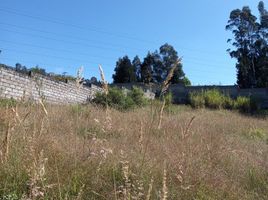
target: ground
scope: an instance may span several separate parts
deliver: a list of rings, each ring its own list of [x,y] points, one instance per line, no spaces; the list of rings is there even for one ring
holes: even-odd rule
[[[248,116],[236,112],[221,110],[194,110],[186,106],[172,106],[164,110],[162,125],[158,128],[161,104],[153,103],[146,107],[124,112],[90,105],[84,106],[78,105],[66,106],[21,104],[0,107],[1,166],[0,171],[0,199],[137,199],[196,199],[200,200],[215,199],[268,199],[268,119],[264,117]]]

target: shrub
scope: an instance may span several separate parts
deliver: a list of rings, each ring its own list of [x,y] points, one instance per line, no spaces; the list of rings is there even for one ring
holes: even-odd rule
[[[109,88],[108,96],[103,93],[97,93],[95,98],[93,100],[94,103],[104,106],[108,105],[109,106],[119,110],[124,110],[131,109],[133,108],[142,106],[146,104],[146,100],[145,98],[142,90],[134,87],[131,91],[124,93],[124,91],[118,88],[112,87]]]
[[[217,109],[225,107],[225,103],[227,97],[226,97],[217,90],[215,89],[211,89],[213,90],[208,90],[199,92],[195,92],[191,93],[190,94],[189,100],[192,107],[197,108],[201,108],[205,107],[213,109]]]
[[[163,97],[165,98],[166,106],[168,106],[172,105],[173,101],[173,96],[171,92],[169,92]]]
[[[235,101],[229,96],[224,96],[224,103],[223,108],[228,109],[234,109],[235,103]]]
[[[147,102],[147,101],[144,96],[144,92],[139,88],[137,87],[133,87],[133,89],[128,93],[128,97],[130,97],[134,102],[137,106],[142,106],[146,104]]]
[[[94,99],[92,101],[93,103],[98,104],[104,106],[106,106],[108,103],[108,97],[104,94],[100,92],[97,92]]]
[[[117,109],[124,109],[125,107],[126,96],[125,95],[123,91],[124,90],[121,90],[117,88],[109,88],[109,92],[107,96],[107,101],[108,105]]]
[[[252,97],[243,97],[239,96],[239,98],[238,96],[235,102],[235,108],[242,112],[248,113],[252,113],[259,110],[260,108],[260,106],[258,98],[254,97],[250,96]]]
[[[209,90],[205,91],[203,97],[204,95],[205,103],[206,107],[214,109],[219,109],[223,107],[224,103],[224,95],[219,91],[215,89],[211,89],[213,90]]]
[[[253,97],[243,97],[239,96],[236,100],[234,100],[230,97],[223,94],[218,90],[214,89],[210,90],[209,90],[198,92],[194,92],[190,93],[189,97],[189,101],[190,105],[194,108],[202,108],[204,107],[214,109],[218,109],[222,108],[227,109],[236,109],[240,111],[241,112],[247,113],[251,113],[256,111],[259,110],[259,102],[257,98]]]
[[[237,97],[237,98],[235,102],[235,108],[242,112],[249,112],[251,111],[250,107],[251,108],[250,98],[246,97],[242,97],[241,96]]]
[[[205,106],[205,98],[204,100],[203,92],[191,92],[189,95],[189,101],[190,105],[194,108],[204,108]]]
[[[119,106],[119,109],[124,110],[131,109],[137,107],[138,107],[138,106],[134,100],[134,98],[133,100],[130,96],[126,95],[124,101],[124,103],[122,107]]]

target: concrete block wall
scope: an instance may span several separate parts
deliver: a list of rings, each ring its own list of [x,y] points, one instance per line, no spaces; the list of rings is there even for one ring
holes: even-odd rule
[[[148,99],[155,99],[155,94],[157,90],[157,89],[156,85],[146,85],[142,83],[115,83],[117,84],[112,84],[109,86],[113,87],[117,87],[124,90],[130,90],[134,87],[137,87],[143,90],[144,94],[144,96]]]
[[[75,82],[64,83],[60,81],[56,81],[48,77],[37,74],[33,74],[29,75],[17,72],[13,69],[1,66],[0,69],[0,98],[12,98],[18,100],[22,99],[26,99],[30,100],[37,101],[41,98],[44,98],[46,102],[58,104],[63,104],[84,103],[93,98],[96,92],[102,89],[96,86],[88,87],[82,86],[78,88]]]
[[[188,98],[189,93],[194,92],[199,92],[203,90],[207,90],[216,89],[220,91],[224,94],[229,96],[233,98],[237,98],[239,96],[253,96],[259,99],[263,108],[268,108],[268,88],[259,88],[245,89],[241,89],[240,90],[238,86],[229,85],[231,86],[185,86],[181,84],[174,84],[170,85],[169,90],[173,95],[173,99],[175,103],[186,103]],[[150,85],[150,86],[142,84],[143,83],[125,83],[123,84],[114,84],[114,86],[116,86],[120,88],[125,88],[130,89],[134,86],[142,88],[145,91],[150,89],[151,93],[155,93],[159,90],[160,86],[155,84]]]
[[[82,86],[78,88],[75,82],[69,82],[67,83],[54,80],[49,77],[36,74],[29,75],[17,72],[14,69],[0,65],[0,98],[11,98],[19,100],[24,98],[30,100],[37,101],[41,98],[44,98],[47,102],[52,103],[61,104],[84,103],[94,98],[96,92],[101,92],[103,88],[93,85],[90,87]],[[215,88],[228,95],[234,98],[238,96],[254,96],[259,98],[263,103],[263,107],[268,107],[268,88],[240,89],[236,86],[192,86],[186,87],[180,84],[175,84],[170,86],[169,90],[173,93],[174,100],[178,103],[182,103],[186,101],[187,97],[190,92],[205,90]],[[154,98],[155,93],[159,90],[159,86],[155,85],[155,84],[148,86],[141,83],[135,84],[130,83],[126,84],[117,84],[113,85],[121,88],[130,89],[134,86],[140,87],[144,91],[147,98]]]

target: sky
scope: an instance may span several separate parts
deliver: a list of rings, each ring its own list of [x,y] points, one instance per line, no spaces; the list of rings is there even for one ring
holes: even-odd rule
[[[232,85],[236,83],[236,77],[235,60],[230,58],[226,50],[231,47],[227,42],[227,38],[232,38],[232,34],[224,29],[226,25],[231,11],[244,6],[249,6],[255,16],[258,16],[257,6],[259,1],[253,0],[151,0],[71,0],[0,0],[0,51],[0,62],[12,66],[18,63],[30,67],[38,66],[46,69],[46,71],[61,74],[65,72],[70,75],[76,75],[76,71],[80,66],[84,66],[84,78],[90,78],[94,76],[99,79],[98,63],[102,65],[108,82],[112,82],[112,76],[118,58],[128,55],[132,60],[137,54],[142,60],[149,51],[155,51],[162,45],[166,43],[172,45],[183,59],[183,69],[186,75],[191,81],[193,85],[211,85],[215,84]]]

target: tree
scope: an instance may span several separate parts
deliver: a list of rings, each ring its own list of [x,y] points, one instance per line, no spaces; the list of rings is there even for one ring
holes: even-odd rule
[[[171,68],[176,64],[178,65],[171,80],[172,83],[182,83],[182,81],[185,75],[182,69],[182,65],[180,64],[181,63],[177,64],[178,57],[177,53],[173,46],[172,46],[168,44],[165,44],[160,47],[159,51],[160,52],[156,51],[153,53],[148,53],[146,58],[143,60],[147,62],[143,64],[145,65],[143,66],[148,66],[151,70],[152,74],[152,78],[153,82],[158,83],[159,83],[163,82],[166,78]]]
[[[177,65],[170,83],[184,83],[185,74],[182,69],[182,64],[177,62],[179,58],[177,52],[174,47],[168,44],[165,44],[160,47],[159,51],[160,52],[156,51],[152,53],[150,51],[144,59],[142,64],[138,56],[134,57],[132,64],[127,56],[119,59],[116,65],[114,76],[113,74],[114,83],[138,82],[143,82],[147,84],[151,82],[158,83],[162,83],[166,78],[171,68]]]
[[[154,58],[152,54],[149,52],[146,57],[145,57],[143,62],[141,66],[141,81],[147,84],[150,84],[148,83],[152,82],[152,75],[153,71],[152,70],[154,62]]]
[[[182,81],[185,86],[191,86],[191,81],[186,77],[184,77]]]
[[[167,76],[170,69],[176,64],[178,65],[177,66],[173,76],[171,80],[172,83],[181,83],[185,75],[182,69],[182,65],[181,63],[177,64],[179,58],[178,57],[177,51],[174,48],[174,47],[168,44],[164,44],[164,45],[160,47],[160,53],[159,53],[161,65],[156,65],[156,67],[161,67],[161,69],[157,69],[155,70],[159,73],[158,76],[161,76],[160,82],[161,80],[161,82],[166,79]]]
[[[267,56],[268,50],[267,46],[268,14],[264,7],[264,3],[261,1],[258,6],[260,14],[260,22],[258,22],[256,17],[252,14],[250,8],[246,6],[241,9],[243,10],[238,9],[234,10],[230,13],[230,17],[226,29],[232,31],[235,40],[229,39],[228,42],[232,42],[232,44],[235,48],[234,50],[228,49],[231,57],[237,59],[236,67],[237,69],[237,83],[241,88],[262,87],[267,87],[268,83],[267,70]]]
[[[260,15],[260,22],[262,27],[266,27],[267,29],[268,25],[268,13],[266,9],[265,8],[264,2],[262,1],[260,1],[258,7],[258,8]]]
[[[135,56],[132,62],[132,65],[136,72],[136,80],[137,82],[141,82],[141,66],[142,64],[140,58],[137,56]]]
[[[256,51],[258,54],[259,58],[257,61],[256,65],[259,66],[256,70],[257,82],[257,86],[260,87],[268,87],[268,56],[267,58],[268,52],[268,13],[266,9],[265,8],[263,1],[259,1],[258,9],[260,14],[260,24],[258,32],[259,37],[257,41],[256,42]]]
[[[115,73],[113,76],[114,83],[126,83],[135,82],[136,80],[136,70],[134,66],[132,64],[128,56],[124,56],[123,58],[119,58],[119,59],[116,64],[115,71],[114,69]]]
[[[254,43],[254,34],[256,33],[257,25],[255,16],[251,14],[251,11],[249,7],[243,7],[242,11],[238,9],[231,11],[230,18],[226,27],[227,30],[231,30],[234,35],[236,41],[231,44],[237,48],[233,51],[229,51],[231,58],[237,58],[238,61],[236,66],[237,70],[237,82],[239,86],[245,88],[254,86],[256,84],[254,60],[254,53],[255,52],[251,51]],[[231,41],[233,40],[228,40]]]

